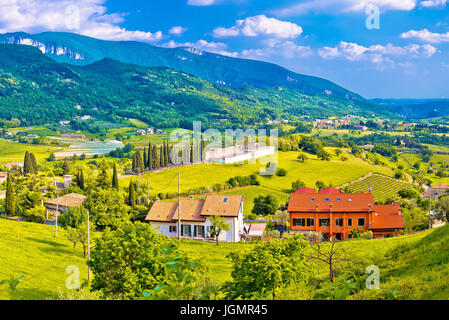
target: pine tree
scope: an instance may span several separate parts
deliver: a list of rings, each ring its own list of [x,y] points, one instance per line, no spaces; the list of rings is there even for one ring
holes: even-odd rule
[[[119,189],[119,184],[117,171],[116,164],[114,161],[113,171],[112,182],[112,188]]]
[[[6,191],[5,204],[5,210],[7,215],[10,216],[15,216],[16,212],[16,204],[14,187],[11,173],[8,172],[7,181]]]
[[[136,203],[136,196],[134,184],[132,180],[131,179],[129,186],[129,196],[128,198],[129,202],[129,206],[134,207]]]

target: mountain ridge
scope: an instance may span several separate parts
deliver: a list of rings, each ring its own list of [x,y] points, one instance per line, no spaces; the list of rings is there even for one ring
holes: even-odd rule
[[[264,123],[269,119],[283,118],[288,119],[306,115],[314,117],[354,114],[361,115],[393,115],[382,108],[364,101],[353,101],[333,96],[319,94],[308,95],[298,90],[284,87],[260,88],[245,86],[238,88],[231,88],[212,83],[184,72],[164,67],[147,67],[124,63],[109,58],[105,58],[89,65],[79,66],[57,62],[45,55],[37,48],[31,46],[0,44],[0,118],[7,119],[18,118],[26,124],[42,124],[72,119],[77,116],[88,114],[97,119],[118,120],[117,116],[137,118],[149,124],[159,127],[191,127],[191,122],[198,120],[211,127],[242,127]],[[75,110],[77,105],[83,106],[83,111]]]
[[[42,52],[58,62],[80,65],[86,65],[105,58],[111,58],[118,61],[144,66],[162,66],[171,68],[191,74],[211,82],[234,88],[238,88],[247,85],[258,88],[267,87],[283,86],[314,94],[328,94],[351,100],[365,100],[361,96],[328,80],[317,77],[299,74],[275,64],[254,60],[234,58],[188,47],[166,48],[151,45],[146,43],[134,41],[106,41],[71,33],[55,32],[46,32],[33,35],[23,32],[0,34],[0,43],[17,44],[25,44],[39,48]]]

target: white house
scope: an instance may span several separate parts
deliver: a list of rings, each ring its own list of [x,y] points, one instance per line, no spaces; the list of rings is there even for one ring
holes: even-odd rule
[[[243,204],[245,200],[242,195],[207,195],[206,199],[183,198],[180,203],[181,219],[181,237],[199,240],[214,240],[210,235],[210,229],[212,224],[210,218],[215,215],[223,216],[230,227],[230,231],[224,231],[220,234],[219,241],[226,242],[235,242],[240,241],[243,231]],[[176,237],[178,234],[178,202],[166,202],[156,201],[150,210],[145,220],[151,223],[159,232],[171,237]]]

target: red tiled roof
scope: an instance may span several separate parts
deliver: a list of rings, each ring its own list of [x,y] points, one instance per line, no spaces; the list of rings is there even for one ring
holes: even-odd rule
[[[404,229],[404,225],[400,207],[397,203],[392,205],[376,205],[375,210],[375,214],[373,214],[373,220],[370,229]]]
[[[324,194],[339,194],[341,193],[340,190],[333,188],[327,188],[320,190],[319,193]]]
[[[303,188],[296,190],[295,193],[310,194],[315,194],[317,193],[316,190],[309,188]]]
[[[374,200],[371,193],[352,193],[330,194],[309,194],[293,193],[290,198],[288,209],[289,212],[330,212],[332,207],[332,212],[368,212],[374,210]]]

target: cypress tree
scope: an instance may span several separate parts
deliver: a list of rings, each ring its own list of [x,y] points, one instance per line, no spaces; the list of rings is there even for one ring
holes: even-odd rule
[[[38,172],[38,167],[36,158],[34,154],[30,152],[29,155],[31,165],[32,169],[32,173],[35,174],[39,173]]]
[[[11,174],[8,171],[6,192],[5,203],[5,210],[7,215],[10,216],[15,216],[16,212],[16,204],[14,187]]]
[[[194,163],[194,147],[193,143],[190,147],[190,157],[189,161],[190,159],[189,163]]]
[[[113,171],[112,182],[112,188],[119,189],[119,184],[117,171],[116,164],[114,161]]]
[[[63,174],[65,175],[69,174],[70,170],[69,164],[66,158],[63,163],[62,170],[63,168]]]
[[[27,150],[24,157],[24,161],[23,172],[25,175],[30,174],[33,172],[32,164],[31,161],[30,156],[28,151]]]
[[[137,157],[136,153],[133,153],[132,166],[132,171],[135,173],[137,170]]]
[[[83,169],[81,169],[79,175],[78,182],[78,186],[79,186],[81,190],[85,190],[85,183]]]
[[[169,150],[168,141],[164,143],[165,149],[165,159],[166,163],[165,165],[166,167],[169,166],[170,162],[170,157]]]
[[[147,165],[148,158],[147,154],[147,150],[148,149],[144,148],[143,159],[144,168],[145,168],[149,167]]]
[[[129,186],[129,196],[128,198],[129,202],[129,206],[134,207],[136,203],[136,195],[133,181],[131,179]]]
[[[161,145],[160,147],[160,167],[164,167],[165,159],[165,155],[163,151],[163,147]]]
[[[140,173],[144,173],[144,165],[141,153],[139,152],[141,151],[136,151],[136,170]]]
[[[148,167],[151,171],[154,167],[153,166],[153,150],[151,146],[151,142],[149,147],[148,154]]]
[[[152,169],[157,169],[157,166],[159,162],[157,155],[157,152],[155,144],[154,146],[153,144],[151,152],[152,156],[152,160],[151,165],[152,165]]]
[[[97,187],[99,187],[103,189],[107,189],[111,187],[110,186],[111,183],[109,179],[110,179],[108,173],[108,167],[106,162],[103,158],[103,160],[100,166],[100,171],[96,181],[97,183]]]

